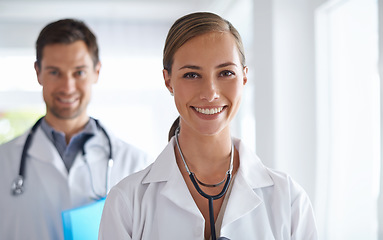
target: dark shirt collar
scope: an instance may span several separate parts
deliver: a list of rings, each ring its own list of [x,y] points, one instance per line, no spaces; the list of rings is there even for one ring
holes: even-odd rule
[[[73,137],[82,133],[85,134],[95,135],[97,132],[98,128],[96,122],[93,118],[90,118],[90,119],[83,129],[72,137],[73,139]],[[62,132],[56,130],[52,127],[46,122],[45,118],[43,118],[41,122],[41,125],[42,129],[47,136],[52,142],[54,141],[53,137],[53,133],[63,135],[65,138],[65,134]]]
[[[65,136],[63,132],[56,130],[48,124],[44,118],[41,123],[41,127],[43,131],[56,148],[59,154],[63,160],[66,167],[68,171],[72,165],[76,156],[79,151],[83,149],[83,147],[87,140],[88,140],[96,134],[98,129],[96,122],[92,117],[82,130],[74,135],[70,140],[69,144],[66,143]]]

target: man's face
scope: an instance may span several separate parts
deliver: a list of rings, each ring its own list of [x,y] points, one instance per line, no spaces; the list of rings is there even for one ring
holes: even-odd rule
[[[92,84],[97,82],[101,65],[98,62],[95,67],[86,45],[83,41],[77,41],[70,44],[55,44],[44,46],[40,68],[35,64],[36,71],[39,84],[43,87],[43,95],[47,110],[46,117],[51,121],[63,120],[86,119],[87,117],[86,109],[91,97],[91,92]]]

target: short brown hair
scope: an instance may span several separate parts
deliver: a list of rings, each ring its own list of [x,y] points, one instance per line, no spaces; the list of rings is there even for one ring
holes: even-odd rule
[[[172,26],[169,31],[166,39],[164,48],[163,53],[163,68],[171,74],[171,69],[173,62],[173,58],[176,51],[185,43],[192,38],[203,34],[216,31],[217,32],[229,32],[235,37],[236,43],[240,56],[241,64],[245,67],[245,57],[243,44],[239,33],[230,22],[217,15],[213,13],[207,12],[196,12],[184,16],[178,19]]]
[[[92,31],[87,27],[85,23],[79,20],[73,19],[63,19],[51,23],[44,27],[40,33],[37,39],[36,44],[36,62],[39,69],[41,66],[41,61],[43,57],[43,49],[46,45],[55,44],[70,44],[74,42],[79,40],[84,41],[93,60],[94,66],[99,62],[99,52],[96,38]]]

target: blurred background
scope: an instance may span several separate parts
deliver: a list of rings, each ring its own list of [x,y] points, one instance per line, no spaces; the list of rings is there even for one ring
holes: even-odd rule
[[[85,21],[98,37],[102,67],[99,82],[93,87],[93,97],[89,109],[90,115],[101,120],[104,125],[116,135],[146,151],[156,157],[167,143],[167,134],[172,123],[178,115],[171,96],[165,87],[162,77],[162,50],[168,29],[176,19],[190,12],[201,11],[215,12],[227,19],[239,30],[244,42],[249,72],[249,80],[246,86],[241,108],[232,125],[234,136],[241,138],[256,152],[267,166],[289,173],[310,195],[316,214],[320,239],[338,240],[383,239],[383,200],[380,189],[383,176],[381,172],[381,135],[382,131],[381,102],[381,87],[379,75],[383,74],[382,54],[383,38],[382,22],[383,10],[383,0],[158,0],[69,0],[65,1],[47,0],[0,0],[0,144],[22,134],[46,111],[41,92],[33,67],[35,56],[34,44],[40,31],[47,23],[63,18],[77,18]]]

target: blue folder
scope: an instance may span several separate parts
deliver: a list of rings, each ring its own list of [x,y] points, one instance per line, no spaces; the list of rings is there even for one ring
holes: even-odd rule
[[[85,206],[73,209],[67,210],[62,212],[62,216],[64,235],[64,240],[97,240],[98,236],[99,226],[103,209],[105,202],[105,197],[103,199]]]

